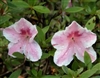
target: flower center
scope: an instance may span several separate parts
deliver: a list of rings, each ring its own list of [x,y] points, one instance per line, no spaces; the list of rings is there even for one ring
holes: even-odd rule
[[[72,40],[75,42],[74,36],[73,38],[72,36]]]
[[[25,29],[21,29],[21,35],[25,37],[27,39],[29,39],[31,36],[30,30],[29,29],[23,30]]]
[[[68,36],[71,40],[71,41],[75,42],[77,39],[77,38],[81,36],[82,34],[79,33],[79,31],[74,31],[76,32],[71,32]]]

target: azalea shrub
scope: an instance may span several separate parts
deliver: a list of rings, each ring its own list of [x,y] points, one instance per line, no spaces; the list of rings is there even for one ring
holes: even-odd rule
[[[100,1],[98,0],[0,0],[0,78],[100,78]]]

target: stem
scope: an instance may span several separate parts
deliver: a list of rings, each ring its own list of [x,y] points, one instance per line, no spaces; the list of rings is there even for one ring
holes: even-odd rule
[[[11,72],[16,70],[22,66],[23,66],[26,60],[26,57],[23,62],[24,63],[22,63],[11,70],[3,73],[3,74],[0,75],[0,77],[5,75]]]

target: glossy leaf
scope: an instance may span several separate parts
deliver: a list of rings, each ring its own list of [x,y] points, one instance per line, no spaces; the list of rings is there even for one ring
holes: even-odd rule
[[[86,23],[85,27],[90,30],[93,30],[95,26],[95,22],[96,18],[95,16],[93,17]]]
[[[67,74],[68,72],[68,70],[66,66],[62,66],[62,70],[65,71],[63,72]]]
[[[92,76],[94,77],[90,77],[93,78],[100,78],[100,76]]]
[[[73,77],[69,75],[65,75],[60,78],[71,78]]]
[[[67,6],[69,2],[69,0],[61,0],[62,9],[66,9]]]
[[[30,5],[34,5],[39,1],[37,0],[28,0],[28,2]]]
[[[42,30],[45,35],[49,29],[49,26],[45,26]]]
[[[83,68],[81,68],[77,70],[77,75],[79,75],[83,70]]]
[[[43,42],[45,40],[45,36],[42,30],[38,25],[37,27],[38,33],[36,37],[35,36],[36,41],[41,42]]]
[[[11,78],[19,78],[17,77],[21,74],[21,70],[20,69],[15,71],[8,77]]]
[[[31,70],[31,71],[33,75],[37,77],[37,71],[34,69]]]
[[[66,66],[62,66],[62,69],[65,73],[74,77],[76,75],[74,71],[67,67]]]
[[[60,76],[48,75],[46,75],[42,77],[40,78],[60,78]]]
[[[47,7],[43,6],[34,6],[33,9],[38,12],[41,13],[50,13],[50,11]]]
[[[13,54],[16,58],[23,59],[24,59],[24,55],[18,52],[14,52]]]
[[[15,8],[18,7],[11,2],[11,1],[7,0],[7,3],[10,8]]]
[[[96,63],[98,64],[94,65],[92,69],[99,70],[100,70],[100,63]]]
[[[90,57],[88,53],[86,51],[84,54],[84,60],[85,64],[88,68],[89,70],[92,66],[92,62]]]
[[[83,2],[96,2],[98,0],[83,0]]]
[[[11,2],[18,7],[21,8],[29,8],[30,7],[29,4],[24,1],[18,0]]]
[[[0,24],[2,24],[6,22],[6,21],[10,21],[8,20],[12,17],[8,15],[4,15],[6,16],[0,16]]]
[[[49,53],[43,53],[43,54],[41,58],[41,59],[45,59],[49,57],[50,56]]]
[[[96,65],[91,68],[93,69],[90,69],[84,72],[80,75],[80,78],[89,78],[90,77],[98,71],[100,71],[100,63],[96,64]]]
[[[70,7],[69,9],[68,7],[65,11],[69,13],[74,13],[82,11],[84,8],[80,7]]]
[[[84,72],[80,75],[80,78],[90,78],[95,72],[96,74],[96,70],[95,69],[93,70],[88,70]]]

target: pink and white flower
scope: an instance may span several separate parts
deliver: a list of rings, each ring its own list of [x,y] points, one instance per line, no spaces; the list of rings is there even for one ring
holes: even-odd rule
[[[28,59],[30,59],[32,61],[37,61],[41,58],[42,54],[42,51],[39,45],[34,39],[34,38],[37,34],[38,32],[36,28],[36,25],[32,25],[30,22],[23,18],[22,17],[19,21],[12,25],[8,27],[3,30],[3,35],[6,36],[4,37],[10,41],[10,42],[8,46],[9,52],[7,53],[11,56],[14,56],[12,54],[15,52],[19,52],[23,54],[24,53]]]
[[[87,30],[87,29],[80,26],[77,22],[73,21],[68,27],[65,28],[67,29],[60,31],[56,32],[53,37],[51,41],[51,43],[56,50],[55,54],[54,55],[54,60],[55,64],[57,64],[59,66],[65,65],[66,67],[73,59],[73,55],[75,55],[80,61],[84,62],[84,53],[85,51],[88,52],[88,53],[90,56],[93,63],[95,61],[97,57],[96,53],[92,47],[92,46],[96,41],[97,39],[96,34],[95,34],[89,30]]]

